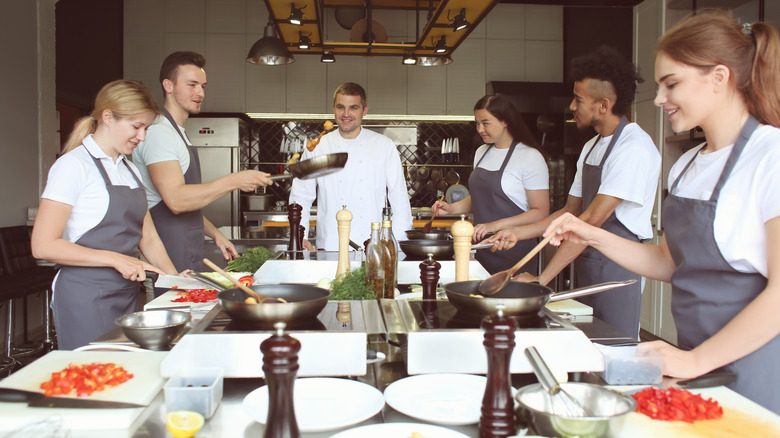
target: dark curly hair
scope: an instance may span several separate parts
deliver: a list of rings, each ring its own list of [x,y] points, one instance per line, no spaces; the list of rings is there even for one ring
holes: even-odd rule
[[[613,114],[620,116],[626,113],[634,99],[638,82],[643,82],[634,65],[623,57],[617,50],[607,46],[602,46],[591,53],[574,58],[571,62],[570,76],[573,82],[580,82],[587,78],[610,82],[616,90],[616,100],[612,110]]]

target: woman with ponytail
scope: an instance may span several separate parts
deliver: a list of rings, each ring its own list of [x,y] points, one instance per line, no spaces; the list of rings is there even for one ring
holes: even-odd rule
[[[148,128],[160,110],[145,85],[135,81],[119,80],[105,85],[98,93],[92,114],[77,121],[60,158],[52,165],[39,207],[32,235],[32,249],[36,258],[49,260],[57,264],[59,271],[53,282],[53,311],[60,349],[72,349],[85,345],[112,328],[116,317],[138,310],[139,284],[146,278],[145,271],[176,275],[176,271],[157,234],[147,208],[145,191],[138,177],[138,169],[124,156],[131,153],[145,137]],[[143,254],[148,263],[139,259],[139,254]]]
[[[552,243],[567,239],[589,244],[628,269],[645,276],[672,283],[672,310],[678,334],[677,347],[658,341],[646,344],[664,354],[664,374],[676,377],[693,377],[715,370],[732,371],[738,375],[732,389],[780,415],[780,336],[780,234],[780,57],[780,42],[777,31],[766,23],[740,24],[722,13],[708,12],[684,19],[660,39],[656,51],[655,78],[659,88],[655,102],[667,114],[673,130],[680,133],[701,126],[706,142],[684,153],[671,169],[668,177],[669,193],[663,205],[664,237],[659,247],[626,241],[576,220],[561,225],[562,218],[549,226],[547,234],[560,227]]]

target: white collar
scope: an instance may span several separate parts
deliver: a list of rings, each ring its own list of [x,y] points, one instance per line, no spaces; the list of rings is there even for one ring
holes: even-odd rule
[[[92,134],[85,137],[82,143],[90,154],[99,160],[106,159],[110,160],[113,164],[113,159],[103,151],[100,147],[95,141]],[[125,160],[126,158],[124,154],[120,154],[119,158],[116,162],[117,166],[120,162],[120,160]]]

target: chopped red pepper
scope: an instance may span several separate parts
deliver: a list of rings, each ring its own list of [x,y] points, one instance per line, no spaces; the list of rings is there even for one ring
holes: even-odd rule
[[[200,303],[207,302],[215,300],[218,292],[217,290],[209,289],[192,289],[178,292],[179,296],[178,298],[171,300],[171,302],[189,302]]]
[[[70,395],[87,396],[97,391],[101,391],[119,385],[134,377],[134,375],[127,372],[124,368],[113,363],[95,363],[80,365],[70,363],[68,367],[61,371],[52,373],[50,380],[43,382],[40,386],[46,396],[61,395]]]
[[[238,281],[245,286],[249,286],[253,285],[254,281],[254,277],[250,275],[246,275],[239,278]]]
[[[633,395],[638,405],[636,412],[642,413],[652,418],[667,421],[683,421],[691,423],[698,420],[719,419],[723,416],[723,409],[711,398],[705,400],[700,394],[694,394],[687,390],[674,388],[664,389],[653,387],[648,387]]]

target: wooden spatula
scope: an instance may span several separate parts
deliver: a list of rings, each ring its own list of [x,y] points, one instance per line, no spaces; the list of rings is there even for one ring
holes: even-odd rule
[[[285,304],[286,300],[279,298],[272,298],[259,294],[250,288],[240,282],[231,275],[224,271],[209,260],[204,258],[203,263],[210,268],[221,275],[232,283],[238,288],[245,292],[255,299],[259,303],[276,303],[281,302]]]
[[[428,222],[423,226],[423,231],[428,234],[431,230],[432,223],[435,217],[438,203],[443,201],[446,195],[442,195],[440,199],[434,204],[434,208],[432,212],[432,215]]]

